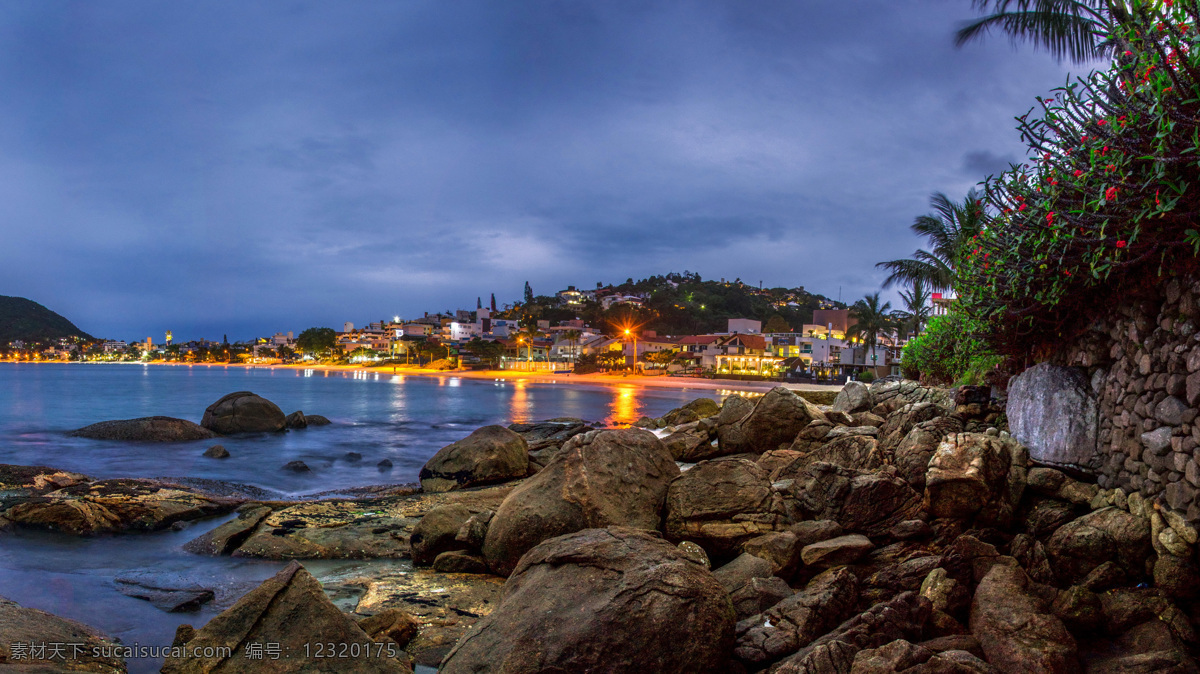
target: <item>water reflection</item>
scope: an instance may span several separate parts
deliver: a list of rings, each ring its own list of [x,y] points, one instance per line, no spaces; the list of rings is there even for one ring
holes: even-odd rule
[[[509,405],[509,416],[514,423],[528,423],[530,420],[530,403],[527,389],[527,385],[525,381],[519,379],[513,382],[514,386],[514,390]]]
[[[611,416],[608,421],[609,425],[620,426],[631,425],[640,418],[640,409],[639,398],[637,394],[639,389],[635,387],[621,387],[614,398],[611,407]]]

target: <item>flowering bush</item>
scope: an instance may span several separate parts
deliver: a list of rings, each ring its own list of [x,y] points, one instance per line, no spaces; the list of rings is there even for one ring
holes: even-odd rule
[[[992,217],[964,252],[958,290],[962,311],[1000,352],[1028,352],[1070,336],[1113,301],[1117,292],[1160,282],[1158,277],[1195,264],[1200,245],[1196,216],[1200,201],[1200,97],[1200,1],[1140,2],[1114,4],[1113,29],[1108,37],[1115,53],[1111,66],[1053,91],[1053,96],[1039,100],[1041,116],[1022,115],[1018,128],[1033,154],[1029,162],[988,181],[984,203]]]
[[[984,341],[974,336],[978,331],[967,316],[957,311],[953,311],[947,314],[930,318],[926,332],[908,341],[902,353],[901,368],[904,377],[933,384],[982,383],[982,376],[986,370],[993,369],[1003,359],[992,354]]]

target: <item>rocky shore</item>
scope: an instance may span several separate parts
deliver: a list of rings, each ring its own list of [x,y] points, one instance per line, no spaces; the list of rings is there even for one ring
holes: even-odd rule
[[[154,480],[101,480],[44,467],[0,466],[0,527],[36,527],[73,535],[147,531],[237,511],[231,519],[186,545],[194,554],[288,560],[385,558],[403,564],[323,588],[299,563],[292,563],[200,629],[181,625],[173,646],[219,654],[209,658],[168,656],[163,671],[410,671],[415,663],[450,672],[1055,672],[1194,672],[1196,665],[1197,528],[1159,498],[1100,485],[1075,463],[1050,467],[1037,458],[1056,454],[1055,434],[1028,433],[1028,420],[1053,413],[1054,400],[1018,389],[1011,400],[982,386],[935,390],[908,381],[847,385],[831,404],[817,404],[781,387],[755,399],[699,400],[628,429],[601,429],[574,418],[482,428],[437,452],[420,472],[421,485],[380,491],[363,497],[304,501],[264,501]],[[29,639],[24,622],[58,618],[0,602],[0,664],[23,665],[9,645]],[[204,588],[133,588],[165,610],[185,610]],[[272,644],[290,654],[283,660],[254,660],[254,644]],[[122,671],[121,660],[77,662],[79,671]],[[248,394],[213,406],[232,410],[221,423],[241,417]],[[347,591],[358,597],[352,612],[343,612],[327,596]],[[1025,445],[1008,435],[1009,412],[1019,412]],[[348,658],[315,653],[317,643],[347,650]]]

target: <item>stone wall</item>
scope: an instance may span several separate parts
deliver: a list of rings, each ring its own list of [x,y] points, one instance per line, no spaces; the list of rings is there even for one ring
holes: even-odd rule
[[[1106,317],[1091,324],[1082,338],[1073,340],[1050,358],[1054,364],[1082,368],[1097,403],[1096,454],[1089,467],[1098,474],[1099,485],[1105,489],[1119,488],[1128,494],[1137,493],[1183,515],[1190,522],[1200,521],[1200,422],[1197,418],[1200,384],[1200,279],[1167,278],[1153,290],[1123,299]]]

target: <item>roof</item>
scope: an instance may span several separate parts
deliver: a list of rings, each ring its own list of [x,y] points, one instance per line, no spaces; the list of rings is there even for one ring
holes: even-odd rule
[[[695,344],[708,344],[713,343],[719,340],[721,336],[715,335],[690,335],[679,338],[679,343],[684,345]]]

